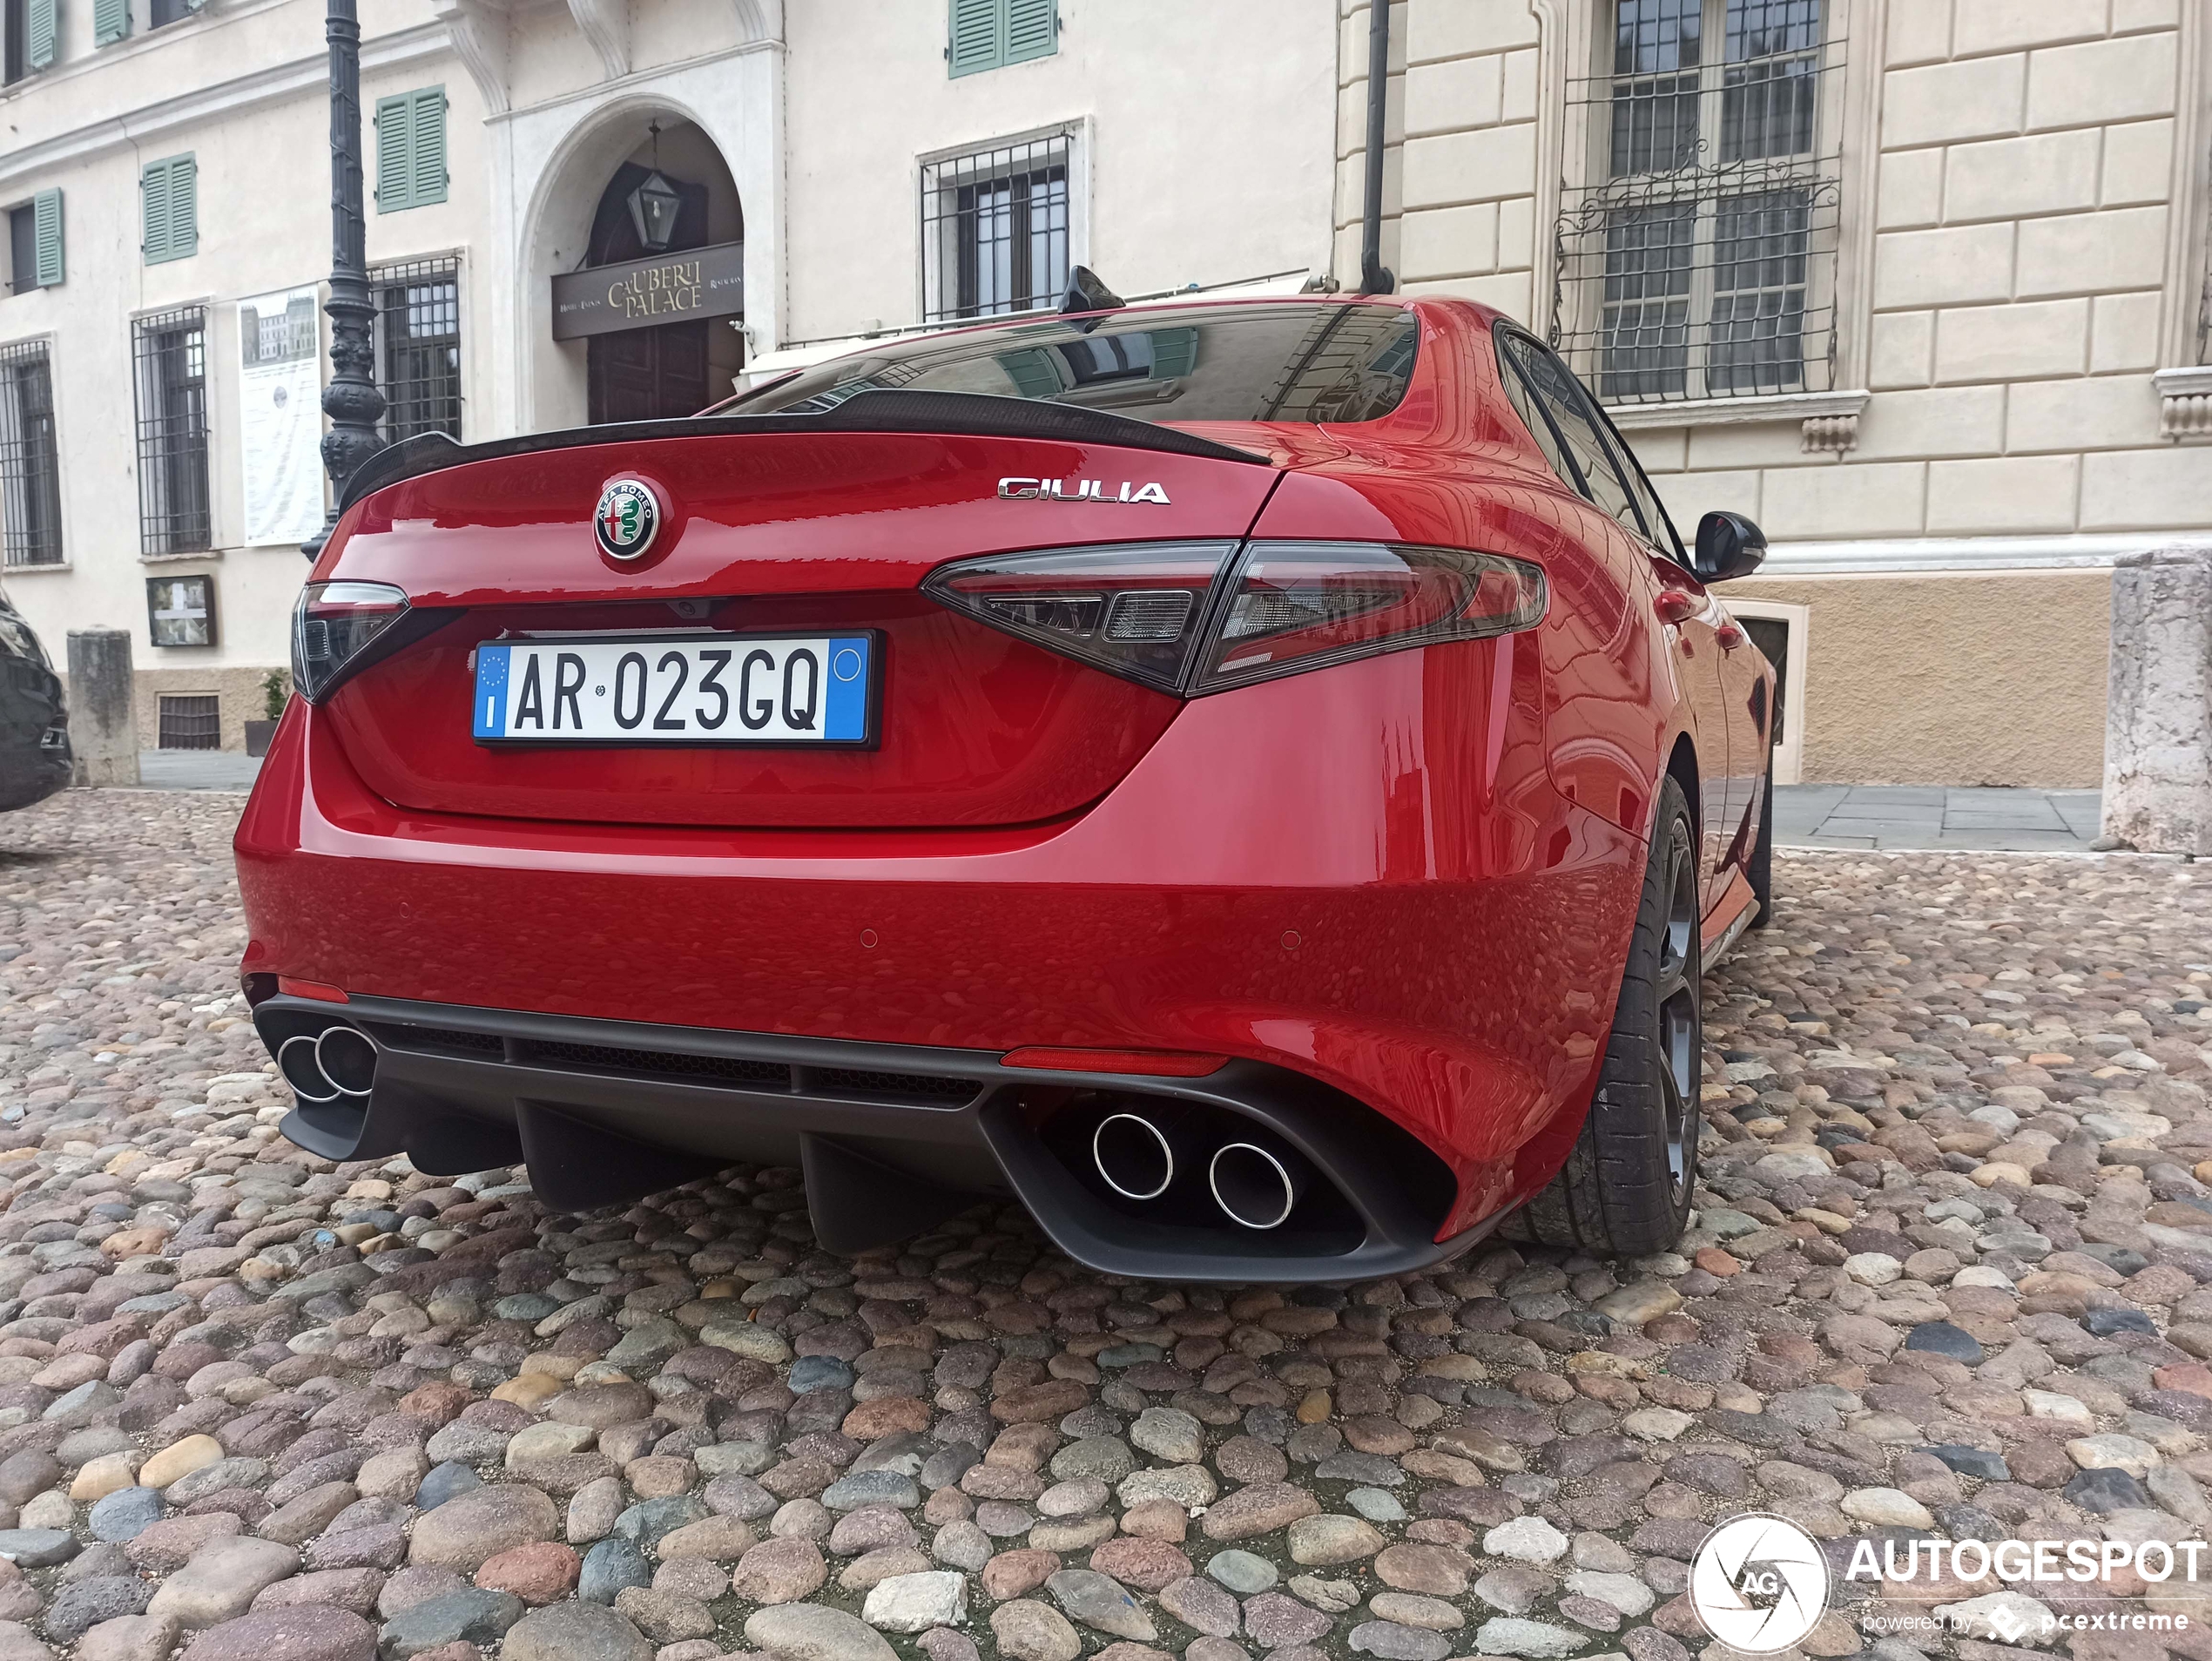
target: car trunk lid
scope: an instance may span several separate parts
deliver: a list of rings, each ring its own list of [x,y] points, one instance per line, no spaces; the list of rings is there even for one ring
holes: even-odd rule
[[[395,805],[424,811],[620,823],[748,827],[966,827],[1043,821],[1080,810],[1114,787],[1165,729],[1179,702],[939,607],[917,591],[929,571],[961,557],[1066,545],[1241,537],[1280,475],[1257,455],[1172,453],[1116,444],[968,434],[707,430],[518,449],[404,478],[371,493],[347,517],[316,576],[396,584],[415,606],[451,611],[443,626],[364,669],[329,694],[323,710],[366,783]],[[476,742],[470,725],[475,656],[487,641],[568,634],[840,634],[872,631],[881,650],[879,742],[868,750],[655,745],[497,746]],[[652,485],[664,516],[647,554],[631,563],[602,555],[592,530],[604,486],[623,477]]]

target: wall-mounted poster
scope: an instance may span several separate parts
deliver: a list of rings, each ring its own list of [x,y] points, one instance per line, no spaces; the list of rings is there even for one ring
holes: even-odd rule
[[[239,388],[243,541],[248,546],[300,544],[320,529],[325,517],[325,476],[320,453],[321,430],[318,290],[308,287],[241,300],[237,306],[241,357]]]

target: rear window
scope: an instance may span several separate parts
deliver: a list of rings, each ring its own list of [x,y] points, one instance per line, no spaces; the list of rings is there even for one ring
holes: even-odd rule
[[[1156,307],[1076,318],[1054,318],[979,332],[912,338],[823,363],[717,407],[713,415],[806,414],[824,411],[863,391],[894,390],[968,393],[1072,404],[1154,422],[1358,422],[1386,415],[1405,397],[1420,334],[1416,315],[1401,307],[1348,303]]]

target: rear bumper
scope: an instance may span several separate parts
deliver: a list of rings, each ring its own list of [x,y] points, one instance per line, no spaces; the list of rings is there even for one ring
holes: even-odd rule
[[[1428,1241],[1452,1240],[1530,1195],[1553,1175],[1580,1126],[1611,1017],[1643,858],[1636,839],[1558,797],[1545,773],[1534,657],[1508,640],[1400,653],[1194,702],[1110,794],[1077,818],[1042,827],[937,832],[741,832],[563,824],[401,812],[367,791],[316,712],[296,701],[273,745],[236,841],[250,935],[244,969],[341,986],[365,1008],[377,998],[539,1017],[961,1055],[953,1076],[995,1078],[998,1053],[1024,1045],[1145,1048],[1224,1054],[1258,1072],[1114,1085],[1179,1097],[1253,1077],[1268,1082],[1239,1111],[1306,1091],[1355,1126],[1372,1111],[1441,1160],[1453,1192],[1421,1225]],[[786,1099],[741,1117],[790,1138],[836,1120],[839,1137],[900,1146],[904,1169],[1028,1192],[989,1134],[986,1097],[954,1116],[871,1107]],[[732,1115],[654,1089],[534,1096],[543,1079],[485,1085],[503,1101],[550,1100],[666,1146],[708,1146],[678,1129],[685,1114]],[[467,1059],[445,1058],[437,1090],[455,1089]]]
[[[1238,1281],[1358,1280],[1419,1270],[1462,1246],[1465,1239],[1433,1238],[1454,1187],[1442,1163],[1372,1111],[1292,1072],[1237,1061],[1203,1078],[1170,1079],[1008,1068],[992,1052],[803,1039],[569,1018],[365,997],[340,1005],[278,995],[256,1004],[255,1023],[271,1050],[339,1023],[367,1035],[377,1047],[374,1082],[364,1097],[300,1104],[283,1126],[293,1141],[336,1161],[408,1152],[424,1170],[449,1175],[522,1159],[548,1204],[577,1210],[675,1185],[739,1159],[804,1167],[816,1235],[828,1249],[855,1253],[907,1237],[989,1192],[1017,1195],[1069,1255],[1108,1273]],[[1256,1233],[1184,1209],[1171,1224],[1114,1201],[1039,1133],[1055,1109],[1077,1099],[1165,1114],[1210,1110],[1271,1131],[1327,1173],[1350,1206],[1322,1225]]]

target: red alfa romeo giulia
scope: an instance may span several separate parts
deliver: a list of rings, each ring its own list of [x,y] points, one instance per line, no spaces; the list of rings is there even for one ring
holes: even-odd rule
[[[695,418],[459,445],[419,437],[359,474],[296,613],[296,689],[237,836],[254,1021],[299,1099],[286,1133],[336,1160],[408,1153],[426,1171],[453,1174],[522,1160],[547,1202],[571,1210],[658,1191],[740,1159],[800,1165],[819,1241],[847,1252],[902,1239],[988,1193],[1015,1194],[1070,1256],[1109,1272],[1218,1280],[1344,1281],[1433,1263],[1523,1205],[1539,1239],[1629,1253],[1668,1247],[1684,1226],[1697,1156],[1701,971],[1767,904],[1770,667],[1707,589],[1757,565],[1764,544],[1746,520],[1709,514],[1686,551],[1626,445],[1557,356],[1495,313],[1465,301],[1331,297],[1127,307],[1105,296],[1086,310],[892,341],[778,379]]]

